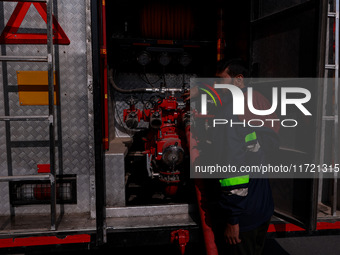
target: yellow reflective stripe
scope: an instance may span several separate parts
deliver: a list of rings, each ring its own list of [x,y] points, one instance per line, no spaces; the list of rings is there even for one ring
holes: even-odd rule
[[[224,179],[219,180],[220,183],[222,187],[226,187],[238,185],[249,183],[249,175],[245,175],[243,176],[234,177],[230,178]]]
[[[245,141],[246,143],[257,139],[256,132],[255,131],[251,133],[247,135],[246,134]]]

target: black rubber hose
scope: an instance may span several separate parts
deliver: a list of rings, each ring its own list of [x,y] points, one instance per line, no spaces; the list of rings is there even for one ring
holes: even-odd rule
[[[145,88],[133,89],[126,90],[126,89],[119,88],[115,83],[113,79],[113,71],[111,68],[109,71],[109,78],[108,76],[109,81],[115,90],[116,90],[121,93],[142,93],[146,92],[146,89]]]

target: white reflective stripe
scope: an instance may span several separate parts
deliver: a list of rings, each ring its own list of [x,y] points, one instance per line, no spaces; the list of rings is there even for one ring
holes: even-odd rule
[[[259,143],[258,144],[258,140],[256,144],[248,145],[246,150],[252,152],[257,152],[261,147]]]
[[[234,195],[241,196],[243,197],[248,195],[248,188],[242,188],[238,189],[234,189],[227,192],[230,193],[227,195]]]

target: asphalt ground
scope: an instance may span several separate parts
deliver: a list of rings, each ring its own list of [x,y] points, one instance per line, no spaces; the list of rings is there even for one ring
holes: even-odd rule
[[[340,235],[328,235],[326,236],[319,236],[297,237],[285,238],[267,239],[263,255],[325,255],[340,255]]]
[[[319,236],[297,237],[266,239],[263,255],[340,255],[340,235],[328,235],[326,236]],[[111,255],[115,254],[120,255],[134,255],[138,254],[157,255],[180,255],[177,247],[169,246],[149,246],[147,247],[121,248],[110,250],[101,250],[91,254],[96,254]],[[188,246],[185,254],[192,255],[205,255],[204,247],[197,243],[195,246]]]
[[[274,238],[266,239],[263,255],[340,255],[340,235],[328,235],[324,236],[318,236],[296,237]],[[171,245],[172,246],[154,246],[138,247],[128,248],[106,249],[104,248],[100,250],[91,252],[88,254],[119,255],[134,255],[138,254],[157,255],[180,255],[178,248]],[[205,255],[204,247],[200,244],[196,244],[191,246],[188,246],[185,254],[192,255]]]
[[[263,255],[340,255],[340,235],[327,235],[323,236],[312,236],[296,237],[270,238],[266,239]],[[55,252],[52,250],[46,251],[36,251],[32,250],[27,253],[14,252],[14,253],[0,253],[0,254],[33,255],[47,254],[52,255],[74,255],[78,254],[85,255],[134,255],[138,254],[157,255],[180,255],[179,249],[173,245],[155,245],[153,246],[121,247],[116,247],[104,246],[96,250],[83,250],[63,251]],[[205,255],[205,251],[203,243],[187,244],[187,246],[185,255]]]

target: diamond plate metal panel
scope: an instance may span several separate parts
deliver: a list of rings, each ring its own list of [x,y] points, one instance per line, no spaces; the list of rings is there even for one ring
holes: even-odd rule
[[[117,206],[125,206],[125,164],[124,160],[127,149],[123,143],[123,140],[116,139],[115,144],[111,143],[110,145],[110,149],[105,155],[105,161],[106,183],[106,203],[108,207]]]
[[[118,230],[122,230],[126,231],[128,229],[133,230],[146,228],[169,227],[177,227],[182,228],[185,226],[197,226],[197,222],[192,218],[192,216],[187,213],[186,214],[170,215],[149,216],[129,217],[116,217],[118,218],[113,217],[107,219],[107,229],[108,231],[112,230],[116,231]]]
[[[59,117],[60,129],[63,138],[59,139],[56,131],[56,137],[60,146],[57,150],[62,157],[61,161],[56,160],[57,169],[64,174],[77,174],[77,191],[78,201],[77,205],[65,205],[65,212],[84,212],[89,211],[90,205],[90,170],[94,173],[93,168],[93,152],[90,152],[90,146],[93,130],[92,123],[89,119],[89,107],[93,104],[87,100],[92,100],[88,87],[89,72],[87,50],[90,46],[90,42],[86,39],[90,28],[86,24],[86,9],[85,0],[60,0],[54,2],[54,14],[65,32],[71,41],[70,45],[55,45],[55,68],[59,79],[60,97],[60,108],[56,110]],[[16,71],[25,70],[47,70],[47,65],[43,63],[0,63],[0,113],[4,116],[4,101],[3,84],[12,89],[9,95],[10,115],[47,115],[48,111],[46,106],[20,106],[18,95],[15,91],[17,84]],[[36,173],[36,164],[49,163],[49,147],[37,147],[12,148],[13,168],[13,174],[25,174]],[[48,141],[48,122],[12,122],[10,129],[12,141]],[[19,55],[28,56],[35,55],[42,56],[46,55],[46,45],[4,45],[0,46],[2,55],[15,56]],[[32,5],[20,28],[19,32],[28,32],[34,29],[44,32],[46,25],[38,13]],[[1,157],[0,168],[0,175],[7,175],[6,136],[5,124],[0,122],[0,153]],[[5,2],[0,10],[0,24],[6,24],[17,3]],[[49,212],[49,206],[16,207],[16,214],[24,213]],[[9,214],[9,206],[8,202],[0,204],[0,214]],[[4,192],[7,188],[1,183],[0,192]],[[6,193],[0,193],[8,195],[8,188]]]
[[[8,215],[10,214],[9,199],[9,190],[8,183],[0,183],[0,189],[2,200],[1,199],[0,214],[3,215]],[[1,163],[1,167],[2,169],[2,165]]]
[[[195,210],[194,205],[184,204],[173,204],[169,205],[156,205],[138,206],[109,208],[108,207],[106,211],[107,213],[107,217],[148,217],[164,215],[182,215],[187,214],[194,211]]]
[[[87,31],[86,35],[87,59],[87,76],[88,98],[88,124],[89,122],[88,129],[89,133],[88,134],[89,159],[88,166],[90,174],[90,187],[89,185],[90,191],[90,217],[95,219],[96,214],[95,181],[95,167],[94,134],[94,129],[93,122],[94,124],[93,103],[93,78],[92,67],[93,69],[92,62],[92,32],[90,28],[92,23],[91,16],[91,0],[86,0],[86,25]]]

